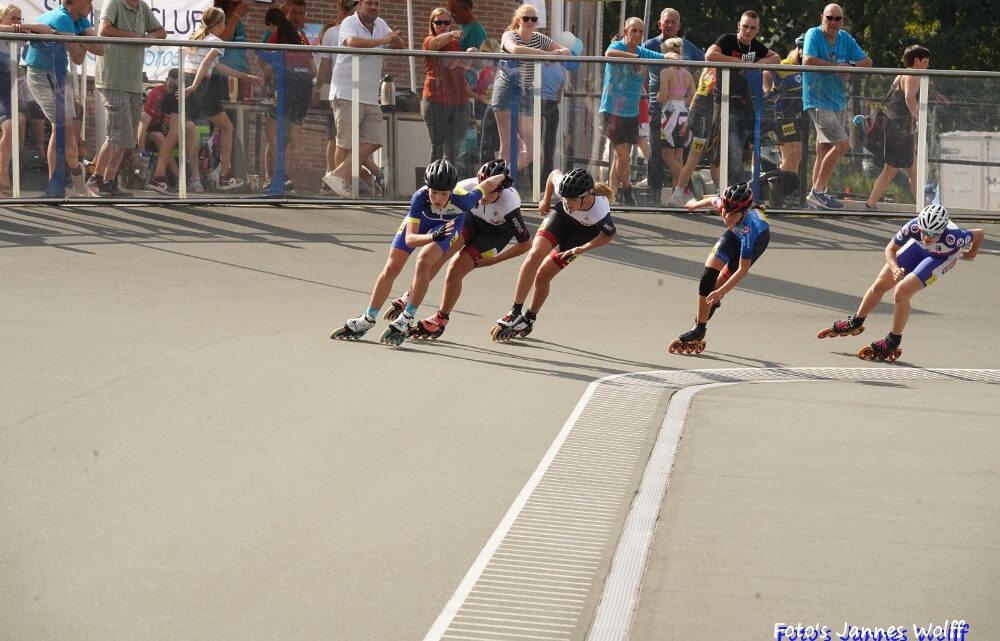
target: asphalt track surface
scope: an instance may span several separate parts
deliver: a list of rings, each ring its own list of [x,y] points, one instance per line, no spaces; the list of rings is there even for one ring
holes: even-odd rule
[[[815,332],[851,311],[883,262],[882,249],[900,220],[774,217],[771,248],[711,322],[704,355],[668,355],[665,344],[691,325],[700,266],[722,227],[717,217],[652,214],[618,215],[619,240],[575,262],[557,279],[531,338],[506,345],[489,342],[488,330],[509,305],[519,260],[472,273],[443,339],[394,349],[376,343],[384,321],[361,343],[330,341],[329,331],[362,312],[403,211],[376,209],[87,206],[0,209],[0,336],[4,398],[0,443],[0,639],[112,639],[431,639],[456,591],[574,416],[594,430],[622,422],[630,437],[590,440],[593,456],[610,456],[626,444],[614,467],[582,470],[601,486],[622,488],[591,519],[608,527],[574,586],[580,606],[556,620],[499,602],[481,619],[454,618],[437,638],[587,639],[619,540],[675,388],[665,384],[636,399],[639,386],[621,385],[615,398],[592,394],[594,417],[573,412],[595,379],[657,371],[664,380],[690,370],[831,372],[810,382],[708,388],[693,398],[663,500],[630,634],[633,639],[773,639],[775,623],[877,626],[913,626],[965,618],[971,639],[1000,639],[998,419],[996,382],[950,373],[947,381],[927,371],[1000,368],[996,321],[999,226],[988,224],[983,250],[916,297],[899,364],[869,364],[853,356],[858,348],[889,330],[889,300],[873,312],[861,337],[820,341]],[[440,293],[440,279],[419,311],[432,314]],[[873,380],[850,380],[855,369],[871,368]],[[547,589],[521,593],[544,605]],[[406,289],[407,268],[393,292]]]

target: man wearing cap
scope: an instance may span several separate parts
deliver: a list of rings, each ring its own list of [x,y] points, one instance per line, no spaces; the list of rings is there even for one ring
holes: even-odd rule
[[[848,137],[845,124],[846,96],[844,80],[839,73],[805,73],[803,79],[803,106],[815,126],[817,137],[816,158],[812,176],[812,188],[806,198],[807,207],[814,209],[843,209],[843,204],[827,193],[829,179],[838,162],[848,150]],[[823,67],[871,67],[873,63],[851,35],[842,29],[844,18],[844,10],[838,4],[828,4],[821,15],[821,25],[807,30],[804,44],[804,65]]]
[[[657,52],[662,52],[662,42],[678,35],[681,25],[681,16],[675,8],[664,8],[657,24],[661,34],[643,42],[642,47]],[[655,159],[648,164],[648,188],[653,193],[658,194],[664,182],[664,164],[655,160],[661,158],[661,143],[658,135],[650,135],[650,158]],[[649,117],[651,123],[659,123],[662,115],[662,108],[658,101],[661,66],[649,65],[648,71]],[[704,52],[696,45],[682,36],[683,43],[682,60],[704,61]]]

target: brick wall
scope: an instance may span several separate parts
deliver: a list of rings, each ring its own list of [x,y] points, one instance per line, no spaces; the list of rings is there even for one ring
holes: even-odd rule
[[[324,126],[318,118],[307,121],[307,131],[303,141],[302,174],[294,178],[297,184],[310,189],[316,189],[325,170],[325,150],[326,138]],[[488,2],[484,0],[476,0],[473,12],[485,28],[489,37],[498,39],[508,24],[515,8],[521,3],[510,0],[503,2]],[[432,9],[447,4],[445,0],[413,0],[414,29],[414,49],[420,49],[426,32],[428,18]],[[382,0],[380,15],[391,27],[400,31],[405,41],[407,34],[406,2],[402,0]],[[263,31],[263,14],[273,5],[261,2],[251,2],[249,11],[244,19],[249,41],[259,42]],[[317,2],[308,1],[308,22],[322,23],[335,18],[335,2],[328,0]],[[407,88],[409,84],[409,67],[406,58],[392,58],[385,61],[384,72],[394,75],[398,89]],[[418,59],[416,65],[416,89],[419,94],[423,81],[423,59]]]

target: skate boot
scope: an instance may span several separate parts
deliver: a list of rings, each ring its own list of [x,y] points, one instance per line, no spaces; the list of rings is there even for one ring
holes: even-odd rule
[[[700,354],[705,348],[707,344],[704,339],[708,329],[703,325],[696,323],[692,329],[682,334],[668,345],[668,353]]]
[[[417,323],[410,329],[409,336],[414,339],[431,339],[436,340],[444,333],[446,326],[449,321],[449,316],[439,311],[432,316]]]
[[[721,302],[717,302],[712,304],[709,311],[708,316],[708,320],[711,320],[715,313],[721,306]]]
[[[516,314],[510,312],[497,321],[497,325],[491,330],[491,336],[494,341],[499,342],[507,342],[514,338],[527,336],[531,333],[533,326],[533,321],[529,319],[523,314]]]
[[[380,338],[380,342],[387,345],[401,346],[408,336],[413,321],[413,317],[403,313],[394,321],[389,326]]]
[[[889,333],[885,338],[877,340],[859,350],[858,357],[864,360],[875,361],[873,360],[893,362],[898,359],[902,352],[899,346],[900,340]]]
[[[377,322],[366,315],[361,316],[347,321],[344,326],[335,330],[330,336],[331,339],[347,340],[360,340]]]
[[[405,295],[392,301],[390,307],[383,315],[383,319],[391,322],[395,320],[404,310],[408,302],[408,294],[403,294]]]
[[[858,317],[851,315],[845,320],[839,320],[833,323],[832,327],[820,330],[816,337],[821,338],[853,336],[862,333],[865,329],[863,325],[864,319],[858,319]]]

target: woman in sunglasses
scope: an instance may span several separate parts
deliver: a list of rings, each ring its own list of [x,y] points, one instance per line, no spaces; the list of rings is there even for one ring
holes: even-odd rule
[[[532,157],[532,135],[534,68],[534,61],[516,62],[503,60],[498,68],[490,107],[495,113],[500,140],[499,157],[519,169],[529,164]],[[512,54],[536,55],[548,52],[570,56],[570,51],[554,42],[546,36],[536,31],[539,17],[536,8],[529,4],[522,4],[515,11],[511,22],[501,38],[501,51]],[[511,139],[511,113],[516,96],[519,115],[517,129],[523,147],[517,139]]]
[[[468,85],[465,79],[466,64],[458,57],[427,57],[425,61],[425,79],[421,104],[421,113],[427,127],[431,142],[431,160],[445,158],[457,165],[459,148],[468,127],[469,122],[459,122],[459,116],[468,112],[462,108],[468,101]],[[429,33],[423,42],[423,50],[459,52],[462,32],[453,22],[450,12],[446,8],[440,7],[430,12]]]

